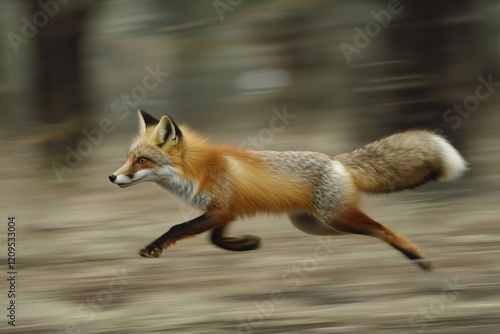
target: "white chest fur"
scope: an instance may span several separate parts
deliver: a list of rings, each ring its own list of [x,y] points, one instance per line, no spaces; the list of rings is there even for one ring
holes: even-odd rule
[[[162,180],[155,182],[160,186],[172,194],[179,198],[187,204],[197,209],[203,210],[207,209],[210,203],[210,199],[208,195],[202,192],[198,192],[198,184],[191,180],[186,180],[177,175],[170,175]]]

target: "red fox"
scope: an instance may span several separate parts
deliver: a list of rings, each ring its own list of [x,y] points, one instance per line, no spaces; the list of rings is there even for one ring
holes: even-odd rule
[[[139,109],[140,131],[129,150],[126,163],[108,178],[122,188],[146,181],[154,182],[194,207],[204,211],[202,215],[190,221],[174,226],[139,252],[142,257],[159,257],[163,250],[180,240],[211,230],[211,242],[224,249],[234,251],[244,251],[256,249],[260,244],[260,237],[250,235],[231,237],[224,234],[228,225],[237,218],[263,213],[287,214],[293,225],[305,233],[316,235],[358,234],[379,238],[400,251],[423,269],[430,270],[431,264],[422,251],[406,237],[375,221],[362,212],[358,206],[360,192],[371,193],[386,193],[415,187],[430,180],[447,181],[461,176],[467,168],[467,164],[457,150],[444,138],[438,134],[422,130],[397,133],[374,142],[351,152],[331,157],[325,154],[313,152],[296,152],[254,151],[223,145],[215,145],[186,126],[179,126],[166,114],[159,120]]]

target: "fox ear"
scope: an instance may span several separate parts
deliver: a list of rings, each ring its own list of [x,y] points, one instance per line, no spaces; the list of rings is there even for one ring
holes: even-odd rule
[[[158,120],[146,112],[140,109],[138,110],[139,120],[139,129],[140,133],[144,133],[145,132],[147,127],[156,125],[160,122]]]
[[[160,120],[154,131],[154,135],[156,138],[160,146],[164,145],[169,139],[174,145],[178,143],[182,138],[182,132],[172,119],[168,115],[164,115]]]

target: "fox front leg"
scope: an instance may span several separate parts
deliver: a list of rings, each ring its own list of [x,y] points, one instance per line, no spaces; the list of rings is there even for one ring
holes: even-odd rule
[[[204,213],[204,214],[187,222],[173,226],[165,233],[157,239],[139,251],[139,255],[143,257],[156,258],[162,254],[162,251],[172,245],[179,240],[193,236],[229,223],[232,219],[232,217],[225,215]]]
[[[250,235],[246,235],[239,237],[229,237],[224,235],[224,232],[228,224],[219,226],[212,230],[211,237],[212,243],[221,248],[232,251],[245,251],[257,249],[260,245],[260,239],[258,236]]]

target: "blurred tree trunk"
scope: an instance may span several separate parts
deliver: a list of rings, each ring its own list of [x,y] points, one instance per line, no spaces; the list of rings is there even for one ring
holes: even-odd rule
[[[392,30],[392,44],[394,48],[396,59],[410,60],[409,66],[402,68],[396,68],[392,74],[401,79],[401,83],[411,88],[399,90],[404,102],[393,125],[400,128],[420,127],[431,128],[440,128],[449,135],[454,136],[453,131],[444,123],[443,114],[454,102],[461,102],[469,85],[475,81],[479,71],[478,61],[481,57],[478,51],[474,46],[479,39],[478,32],[478,21],[474,20],[473,15],[475,5],[473,0],[442,1],[438,4],[431,0],[420,0],[409,5],[409,16],[406,21],[398,23]],[[449,72],[450,67],[454,73]],[[409,80],[413,81],[412,85]]]
[[[372,131],[365,134],[371,139],[384,135],[388,131],[395,131],[416,128],[423,128],[443,132],[461,147],[461,137],[443,118],[444,113],[456,103],[461,103],[466,96],[474,93],[477,77],[481,72],[480,60],[482,56],[479,46],[479,21],[475,15],[477,3],[471,0],[440,1],[420,0],[405,4],[402,14],[395,17],[388,29],[390,53],[391,57],[375,63],[378,71],[372,70],[380,76],[371,78],[385,83],[369,86],[362,98],[374,103],[367,121],[380,126],[371,127]]]
[[[50,136],[46,143],[47,153],[53,158],[62,156],[65,152],[66,145],[74,146],[78,141],[86,119],[86,112],[82,73],[81,42],[87,17],[95,1],[75,1],[74,3],[60,4],[57,11],[52,12],[56,14],[52,16],[47,15],[48,19],[47,24],[38,28],[38,32],[34,40],[35,73],[34,78],[35,103],[40,121],[48,125],[59,125],[58,136]],[[31,14],[46,12],[40,7],[39,0],[31,0]]]

